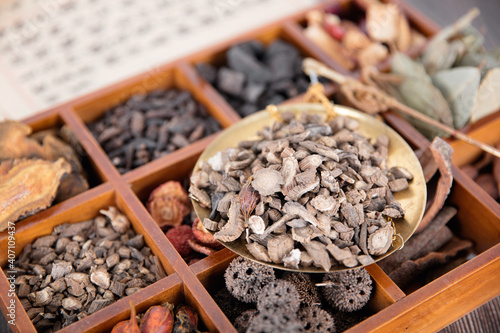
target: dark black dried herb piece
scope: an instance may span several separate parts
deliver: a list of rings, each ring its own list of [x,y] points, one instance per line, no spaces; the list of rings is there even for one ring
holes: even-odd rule
[[[298,313],[298,317],[304,327],[306,332],[311,333],[327,333],[325,332],[335,333],[336,331],[335,321],[329,313],[318,306],[312,306],[301,309]]]
[[[261,312],[266,312],[275,310],[279,310],[296,313],[300,306],[300,296],[294,285],[286,280],[279,279],[265,286],[260,294],[258,295],[257,308]]]
[[[225,271],[225,277],[226,287],[236,299],[248,303],[255,303],[259,295],[264,287],[275,280],[274,270],[271,268],[246,259],[242,257],[236,257]]]
[[[323,289],[323,295],[325,298],[332,306],[341,311],[352,312],[360,309],[367,303],[370,298],[372,287],[372,281],[370,276],[364,268],[325,274],[322,282],[328,285],[322,287]]]

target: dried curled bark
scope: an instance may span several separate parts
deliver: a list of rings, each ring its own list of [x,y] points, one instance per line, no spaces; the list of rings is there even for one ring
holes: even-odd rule
[[[437,136],[428,148],[431,151],[432,155],[438,166],[440,174],[440,178],[437,187],[434,199],[431,205],[427,210],[418,227],[415,232],[416,234],[422,231],[432,220],[444,205],[444,203],[450,192],[453,181],[453,176],[451,168],[451,158],[453,151],[452,147],[446,142]]]
[[[64,159],[59,159],[54,162],[50,162],[42,160],[33,160],[5,161],[0,164],[0,200],[2,208],[0,214],[0,231],[5,230],[9,221],[14,222],[18,220],[34,214],[50,206],[55,197],[62,178],[63,176],[71,171],[71,166]]]

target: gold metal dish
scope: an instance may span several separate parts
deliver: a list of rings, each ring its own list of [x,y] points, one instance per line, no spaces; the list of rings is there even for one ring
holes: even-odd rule
[[[404,219],[395,219],[395,233],[402,237],[396,237],[388,252],[380,256],[373,256],[374,261],[378,261],[390,255],[403,246],[417,228],[425,210],[426,200],[426,184],[422,169],[418,159],[411,148],[398,133],[382,122],[368,115],[347,107],[335,105],[335,112],[339,115],[346,116],[358,120],[360,124],[359,132],[368,138],[372,139],[383,133],[390,138],[387,167],[400,166],[411,172],[414,178],[410,183],[408,189],[401,192],[394,193],[394,197],[400,202],[406,213]],[[266,126],[270,126],[274,122],[268,111],[260,111],[243,119],[225,130],[206,148],[197,161],[194,171],[198,171],[200,162],[207,160],[218,152],[231,147],[236,147],[239,141],[257,139],[257,132]],[[311,273],[324,273],[324,269],[317,267],[302,267],[298,270],[285,267],[281,264],[268,263],[255,259],[245,247],[245,240],[241,238],[232,242],[220,242],[226,247],[232,251],[246,258],[281,270],[296,271]],[[316,114],[326,114],[324,106],[320,104],[302,103],[279,106],[279,111],[291,111],[297,114],[305,112]],[[210,215],[210,209],[202,208],[196,201],[192,200],[197,216],[202,220]],[[332,266],[331,271],[338,271],[351,269],[337,264]]]

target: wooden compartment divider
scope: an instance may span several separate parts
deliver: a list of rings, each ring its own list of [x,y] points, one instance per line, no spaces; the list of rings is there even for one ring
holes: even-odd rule
[[[295,45],[305,55],[312,56],[345,74],[356,76],[355,72],[349,73],[337,64],[304,36],[299,23],[305,16],[305,12],[287,19],[262,27],[183,59],[160,66],[101,90],[24,120],[36,131],[66,123],[75,133],[88,155],[95,173],[100,177],[100,184],[83,193],[24,220],[16,224],[16,253],[36,238],[50,233],[55,225],[80,221],[94,217],[100,208],[115,204],[128,216],[136,232],[144,235],[146,243],[160,260],[167,273],[167,277],[65,328],[60,332],[108,332],[117,322],[127,319],[130,314],[129,301],[133,301],[139,313],[161,302],[187,303],[197,310],[206,329],[215,332],[236,332],[231,323],[212,298],[211,293],[215,287],[223,284],[223,272],[236,255],[225,248],[189,266],[178,253],[147,211],[143,203],[153,188],[166,180],[180,180],[187,177],[201,153],[218,134],[212,135],[122,175],[117,170],[85,124],[99,117],[106,109],[123,101],[135,93],[145,93],[157,89],[176,87],[189,90],[198,101],[206,106],[212,116],[225,128],[239,121],[240,117],[214,88],[199,76],[194,65],[203,61],[219,65],[225,61],[224,53],[232,44],[252,39],[268,43],[279,37]],[[457,167],[473,158],[468,150],[457,154],[454,160],[454,186],[448,202],[459,208],[456,219],[459,235],[474,241],[477,256],[430,283],[409,294],[404,293],[376,263],[366,267],[374,282],[374,295],[368,306],[376,313],[348,331],[353,332],[421,331],[438,330],[492,298],[500,294],[500,286],[496,280],[500,267],[500,205],[487,195]],[[394,128],[416,149],[424,149],[430,142],[399,115],[392,111],[383,113],[384,120]],[[438,26],[403,1],[395,1],[401,5],[413,25],[428,37],[438,31]],[[18,299],[14,297],[16,308],[16,326],[11,326],[14,332],[37,332]],[[472,135],[487,141],[498,142],[500,138],[494,130],[498,119],[473,130]],[[7,295],[10,284],[3,270],[0,274],[0,308],[4,314],[8,313],[7,307],[12,298]],[[5,231],[0,236],[0,264],[5,268],[8,236]],[[326,85],[326,93],[330,97],[335,90],[334,85]],[[460,143],[452,143],[456,150],[460,150]]]

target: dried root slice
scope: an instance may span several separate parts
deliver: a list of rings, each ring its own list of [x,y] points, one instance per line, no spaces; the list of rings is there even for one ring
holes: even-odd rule
[[[218,223],[207,218],[204,218],[203,223],[203,225],[207,230],[212,231],[216,231],[217,229]]]
[[[284,256],[294,249],[294,242],[292,238],[287,234],[283,234],[273,238],[268,241],[267,246],[268,250],[268,254],[271,259],[274,263],[282,263]]]
[[[258,298],[257,304],[257,308],[261,313],[266,312],[273,312],[279,310],[294,313],[300,308],[300,296],[297,290],[293,284],[285,280],[277,279],[264,287]]]
[[[397,192],[401,191],[406,190],[409,186],[408,182],[406,178],[400,178],[388,182],[389,187],[392,192]]]
[[[268,196],[273,194],[281,190],[281,187],[284,183],[284,179],[280,172],[269,168],[263,168],[254,173],[253,178],[252,185],[255,190],[258,191],[261,196]]]
[[[368,250],[371,255],[381,255],[386,253],[391,246],[394,233],[394,229],[390,226],[386,226],[386,227],[379,229],[373,233],[368,237]]]
[[[335,151],[335,150],[331,148],[317,143],[312,141],[305,141],[303,142],[299,142],[299,145],[306,148],[312,152],[316,153],[325,157],[327,157],[335,161],[335,162],[339,162],[339,157]]]
[[[250,217],[248,221],[248,226],[251,228],[253,233],[260,235],[264,233],[266,226],[264,220],[259,216],[254,215]]]
[[[311,306],[301,309],[298,313],[298,317],[302,324],[306,328],[306,332],[311,333],[327,333],[325,332],[336,333],[335,321],[328,312],[322,309],[318,306]]]
[[[299,169],[299,165],[297,159],[292,156],[283,159],[281,171],[282,176],[284,180],[284,184],[282,190],[283,194],[287,195],[290,190],[295,186],[296,186],[296,182],[295,177]]]
[[[296,202],[287,202],[284,206],[284,211],[285,211],[287,215],[293,216],[297,216],[310,223],[315,226],[317,226],[318,222],[315,216],[309,212],[305,207],[300,204]]]
[[[328,272],[332,265],[329,255],[324,244],[320,242],[316,241],[311,241],[307,243],[302,243],[302,244],[311,257],[315,265],[322,268]]]
[[[330,196],[318,195],[311,200],[311,205],[319,211],[324,212],[331,211],[335,211],[337,210],[340,204],[338,202],[334,197]]]
[[[409,171],[402,167],[393,167],[389,170],[392,175],[397,179],[403,178],[409,181],[413,180],[413,176]]]
[[[283,263],[286,268],[299,269],[299,267],[301,256],[301,252],[299,249],[295,249],[291,251],[288,254],[283,257]]]
[[[230,242],[235,240],[239,238],[244,230],[245,229],[244,225],[243,220],[239,218],[240,214],[240,205],[238,200],[235,196],[231,201],[231,205],[228,213],[229,219],[227,223],[223,226],[221,230],[214,234],[214,238],[219,241]]]
[[[301,160],[299,164],[300,170],[304,171],[312,169],[314,170],[321,165],[323,161],[323,157],[317,154],[313,154],[308,156]]]
[[[247,244],[246,243],[246,247],[249,252],[258,260],[260,260],[266,262],[272,262],[272,261],[268,254],[267,248],[255,242]]]
[[[5,229],[9,221],[14,222],[18,220],[34,214],[50,206],[55,197],[62,178],[63,176],[71,171],[71,165],[61,158],[54,162],[50,162],[42,160],[22,160],[18,162],[6,161],[0,164],[0,200],[2,208],[0,212],[0,231]]]

